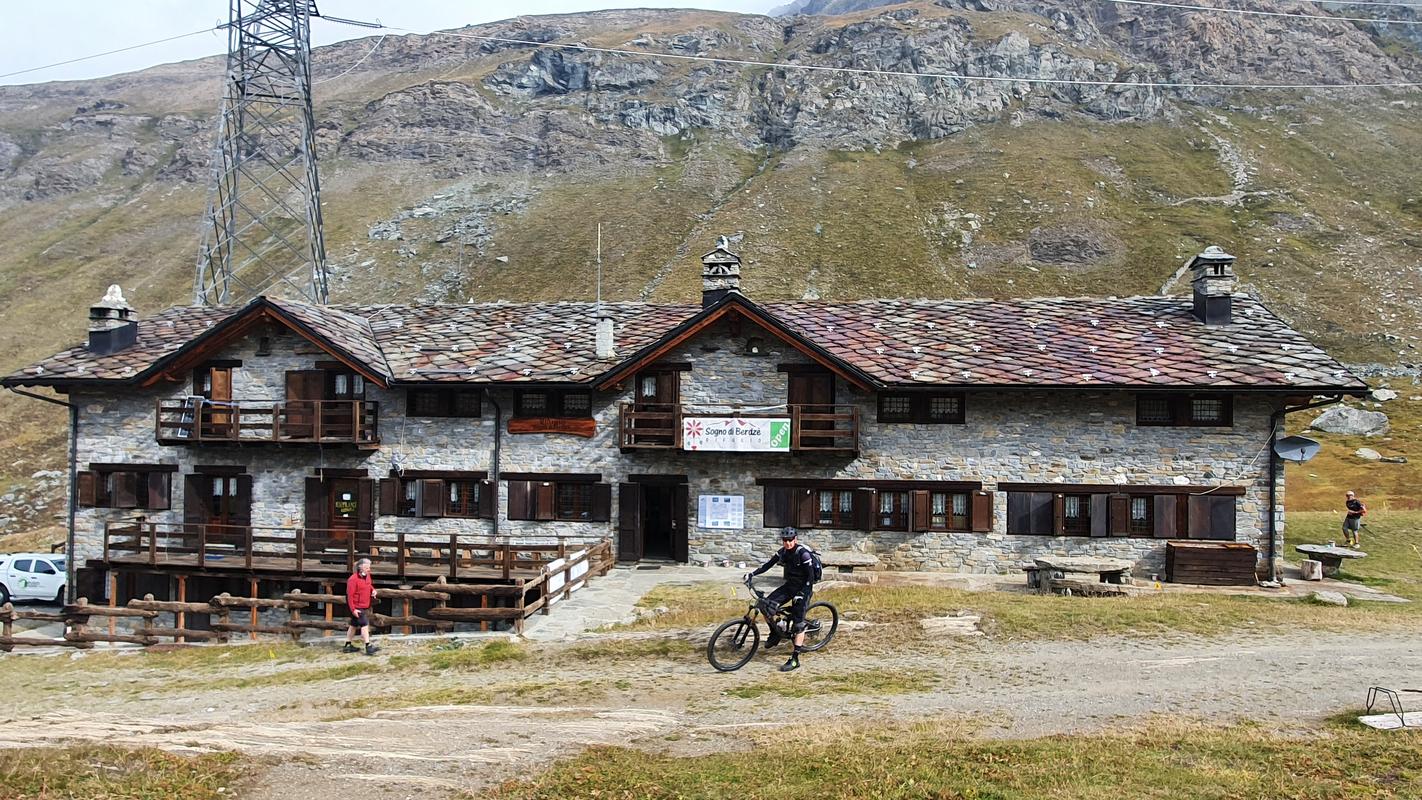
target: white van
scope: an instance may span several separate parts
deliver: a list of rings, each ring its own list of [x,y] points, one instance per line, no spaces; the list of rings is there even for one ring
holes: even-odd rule
[[[62,604],[67,577],[67,563],[64,554],[14,553],[0,555],[0,605],[15,600],[38,600]]]

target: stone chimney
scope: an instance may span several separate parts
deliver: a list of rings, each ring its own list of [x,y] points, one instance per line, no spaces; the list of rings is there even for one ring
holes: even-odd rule
[[[135,311],[123,297],[120,285],[111,285],[102,299],[90,309],[88,348],[91,353],[105,355],[121,351],[134,344],[137,338],[138,322]]]
[[[1188,266],[1192,272],[1193,300],[1193,314],[1206,325],[1226,325],[1232,323],[1232,294],[1236,288],[1237,280],[1232,268],[1236,258],[1213,244],[1192,259]]]
[[[614,320],[605,311],[599,310],[596,325],[596,337],[595,341],[596,357],[600,360],[610,360],[616,357],[614,330]]]
[[[702,256],[703,272],[703,289],[702,304],[703,308],[713,305],[731,292],[740,293],[740,257],[729,251],[729,242],[726,236],[720,236],[715,249]]]

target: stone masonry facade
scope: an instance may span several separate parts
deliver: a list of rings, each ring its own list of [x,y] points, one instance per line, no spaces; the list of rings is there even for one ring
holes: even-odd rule
[[[1158,539],[1066,537],[1008,534],[1006,483],[1233,486],[1244,490],[1236,502],[1236,539],[1267,553],[1269,419],[1279,400],[1257,395],[1235,395],[1231,427],[1139,427],[1135,421],[1135,395],[1129,391],[1023,389],[967,392],[965,424],[890,424],[877,422],[877,397],[836,380],[836,403],[857,405],[860,416],[859,454],[850,456],[619,450],[619,407],[633,398],[630,379],[616,391],[591,394],[596,431],[592,439],[562,434],[501,434],[499,470],[504,473],[595,473],[614,487],[610,523],[509,521],[507,482],[498,482],[497,520],[375,516],[376,529],[513,535],[533,540],[550,535],[617,538],[618,485],[633,475],[687,475],[690,557],[758,560],[776,547],[774,532],[763,527],[763,490],[756,479],[936,480],[978,482],[993,495],[994,529],[985,533],[810,530],[804,537],[820,550],[850,549],[876,554],[885,568],[1007,572],[1024,558],[1047,553],[1111,556],[1132,560],[1140,574],[1163,573],[1164,543]],[[243,466],[253,478],[252,525],[285,528],[304,526],[304,479],[320,468],[363,469],[370,478],[388,478],[392,468],[494,472],[495,403],[506,426],[515,404],[512,388],[488,386],[481,418],[407,418],[404,387],[367,386],[365,398],[380,403],[380,447],[365,452],[346,446],[208,444],[164,447],[155,440],[155,401],[186,397],[193,387],[171,382],[148,388],[73,389],[71,399],[79,405],[78,462],[81,470],[91,463],[176,464],[171,511],[80,509],[76,527],[76,562],[101,555],[104,523],[141,514],[156,522],[182,523],[182,478],[199,465]],[[680,374],[681,401],[713,412],[778,406],[787,400],[787,374],[777,366],[809,361],[800,351],[759,329],[738,330],[722,319],[663,359],[691,365]],[[233,400],[256,403],[284,400],[286,370],[308,369],[331,357],[295,334],[269,331],[269,355],[259,354],[256,334],[236,340],[212,358],[241,361],[233,376]],[[743,530],[714,531],[695,528],[698,495],[743,495],[747,514]],[[745,355],[747,338],[753,335],[765,341],[760,355]]]

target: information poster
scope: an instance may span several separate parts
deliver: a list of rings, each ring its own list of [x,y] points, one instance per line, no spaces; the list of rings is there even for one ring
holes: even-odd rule
[[[704,529],[729,530],[739,530],[744,528],[744,497],[737,495],[726,496],[722,495],[699,495],[698,500],[698,511],[697,526]]]

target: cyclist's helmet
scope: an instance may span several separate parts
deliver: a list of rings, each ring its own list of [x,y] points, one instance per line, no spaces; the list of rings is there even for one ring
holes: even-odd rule
[[[781,540],[789,540],[798,538],[798,530],[792,526],[788,526],[781,529],[780,536]]]

